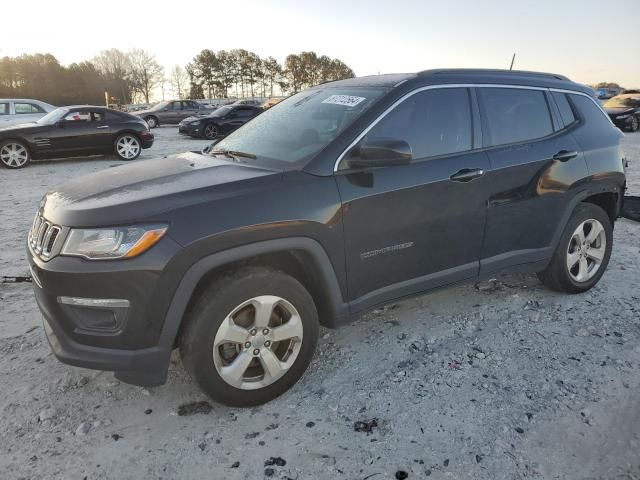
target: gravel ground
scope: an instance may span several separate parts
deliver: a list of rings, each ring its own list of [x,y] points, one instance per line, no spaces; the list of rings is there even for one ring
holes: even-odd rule
[[[614,252],[607,272],[597,287],[580,296],[559,295],[543,288],[534,276],[506,276],[476,285],[461,286],[393,304],[336,331],[322,330],[318,351],[308,372],[290,392],[263,407],[241,410],[203,402],[207,400],[189,379],[175,355],[167,384],[151,390],[119,383],[111,374],[61,365],[50,353],[29,283],[0,283],[0,479],[202,479],[286,478],[295,479],[391,479],[395,478],[500,479],[640,479],[640,224],[623,219],[616,224]],[[35,164],[19,172],[0,171],[0,243],[0,277],[27,275],[23,242],[39,200],[47,188],[69,177],[123,163],[112,159],[98,158],[81,161],[59,161]],[[178,138],[175,126],[157,129],[156,145],[143,153],[143,158],[202,148],[207,142]],[[640,196],[640,133],[627,135],[623,143],[632,164],[629,174],[630,194]]]

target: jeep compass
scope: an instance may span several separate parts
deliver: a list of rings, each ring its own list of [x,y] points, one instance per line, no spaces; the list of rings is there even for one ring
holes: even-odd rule
[[[430,70],[417,73],[371,76],[327,83],[293,95],[236,130],[202,154],[190,153],[108,169],[72,180],[49,191],[40,203],[27,243],[36,299],[44,317],[45,330],[55,356],[68,364],[111,371],[122,381],[140,385],[164,384],[172,350],[178,348],[187,371],[210,397],[227,405],[246,406],[265,403],[289,389],[302,375],[314,354],[320,325],[334,328],[379,305],[437,288],[511,271],[536,273],[544,285],[557,291],[576,294],[590,290],[603,276],[611,255],[613,225],[620,211],[625,186],[624,155],[619,144],[623,134],[614,126],[589,89],[556,74],[487,70]]]

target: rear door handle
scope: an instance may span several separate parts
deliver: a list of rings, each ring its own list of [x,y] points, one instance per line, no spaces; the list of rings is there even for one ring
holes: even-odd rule
[[[110,127],[107,125],[103,125],[105,126],[99,126],[95,128],[97,129],[105,129]]]
[[[561,150],[553,156],[553,159],[556,160],[563,162],[567,161],[574,158],[578,156],[578,152],[576,151]]]
[[[450,176],[450,180],[460,182],[468,182],[483,175],[486,172],[482,169],[471,169],[465,168]]]

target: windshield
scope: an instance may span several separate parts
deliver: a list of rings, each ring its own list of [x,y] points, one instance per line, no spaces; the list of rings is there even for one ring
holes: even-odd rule
[[[612,98],[606,102],[602,105],[606,108],[611,108],[636,107],[634,108],[640,107],[640,96],[636,97],[617,96]]]
[[[219,118],[224,116],[234,109],[232,108],[234,107],[223,106],[225,107],[220,107],[210,114],[207,116]]]
[[[62,119],[69,110],[66,108],[57,108],[39,119],[36,123],[44,125],[51,125]]]
[[[307,161],[332,141],[357,118],[371,106],[387,89],[381,88],[350,87],[352,88],[321,88],[307,90],[290,97],[256,117],[215,145],[214,150],[238,151],[255,155],[258,163],[262,159],[269,161],[292,163]]]

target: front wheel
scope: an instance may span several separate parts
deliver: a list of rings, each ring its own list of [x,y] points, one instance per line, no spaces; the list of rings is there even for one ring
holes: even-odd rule
[[[219,134],[217,126],[214,124],[210,123],[206,125],[205,126],[203,130],[203,134],[206,139],[212,140],[216,138]]]
[[[29,150],[25,144],[17,140],[9,140],[0,143],[0,160],[5,167],[11,169],[18,169],[27,166],[31,159],[31,156]]]
[[[218,402],[231,406],[254,406],[270,401],[288,390],[302,375],[310,363],[318,338],[318,318],[315,305],[309,293],[296,279],[280,271],[267,268],[247,267],[221,277],[204,289],[196,299],[186,316],[184,329],[180,336],[180,353],[186,369],[205,393]]]
[[[594,204],[588,203],[582,203],[576,207],[561,237],[555,253],[548,267],[543,271],[538,273],[539,278],[545,286],[551,289],[565,293],[581,293],[587,291],[597,284],[607,267],[611,255],[613,239],[613,228],[610,218],[602,208]]]
[[[633,116],[630,123],[627,129],[631,132],[635,132],[639,130],[640,128],[640,121],[639,117],[635,116]]]
[[[136,159],[140,155],[142,148],[139,138],[133,134],[125,133],[127,134],[122,134],[117,137],[114,143],[114,149],[116,154],[120,159],[128,161]]]

